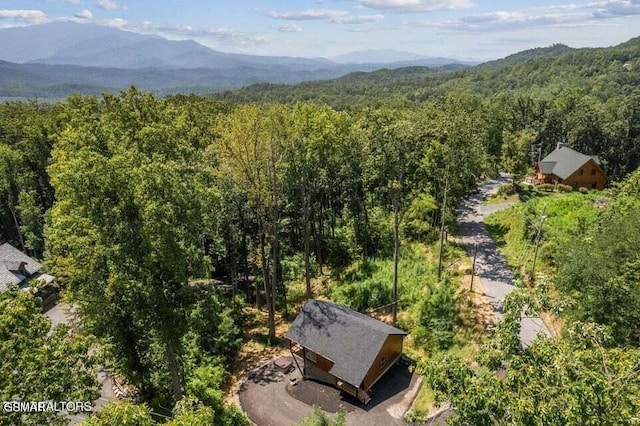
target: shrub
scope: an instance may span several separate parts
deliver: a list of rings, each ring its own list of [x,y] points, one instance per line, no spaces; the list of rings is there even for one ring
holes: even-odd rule
[[[557,187],[558,192],[571,192],[573,191],[573,187],[568,185],[560,184],[558,184]]]
[[[550,192],[554,191],[554,185],[552,184],[544,183],[546,184],[541,184],[537,186],[538,190],[541,191]]]
[[[367,309],[379,307],[391,303],[392,294],[390,286],[386,285],[382,282],[375,279],[368,279],[361,282],[353,283],[337,287],[333,294],[333,299],[336,303],[344,305],[357,311],[363,311]]]
[[[579,190],[579,192],[584,194],[588,193],[588,189],[584,187],[580,187]]]
[[[314,405],[311,414],[303,419],[300,424],[302,426],[344,426],[346,421],[346,416],[347,412],[345,408],[341,407],[337,414],[335,419],[333,420],[326,414],[320,409],[318,405]]]
[[[432,289],[430,293],[423,301],[420,307],[419,325],[414,331],[414,335],[416,342],[428,349],[434,350],[438,349],[442,350],[451,347],[454,341],[454,323],[457,313],[457,303],[455,293],[455,287],[451,281],[447,279]]]
[[[497,192],[497,196],[507,196],[515,194],[517,189],[516,186],[512,183],[508,183],[504,185],[503,185],[499,188]]]
[[[415,241],[423,241],[432,240],[435,234],[431,226],[432,214],[437,208],[436,202],[431,195],[424,194],[414,198],[404,216],[402,227],[403,234]]]

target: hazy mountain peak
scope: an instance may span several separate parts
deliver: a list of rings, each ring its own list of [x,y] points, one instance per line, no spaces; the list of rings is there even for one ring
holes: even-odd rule
[[[410,52],[392,49],[368,49],[370,50],[356,51],[336,56],[331,59],[339,63],[388,63],[419,60],[424,59],[428,59],[429,57]]]

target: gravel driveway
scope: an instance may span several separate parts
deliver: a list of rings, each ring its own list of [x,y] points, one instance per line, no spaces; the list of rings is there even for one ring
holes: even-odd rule
[[[491,205],[483,205],[482,201],[490,194],[497,191],[500,186],[508,182],[507,176],[504,175],[500,178],[486,182],[480,186],[478,192],[471,196],[461,203],[457,210],[457,218],[460,225],[460,234],[468,252],[472,256],[474,244],[478,243],[478,253],[476,261],[476,274],[480,279],[484,288],[485,295],[490,298],[494,311],[499,320],[502,316],[502,304],[506,295],[514,289],[513,281],[514,277],[505,260],[484,225],[484,217],[496,211],[511,207],[510,203]],[[538,317],[522,317],[520,337],[523,348],[529,346],[539,333],[550,334],[543,321]]]

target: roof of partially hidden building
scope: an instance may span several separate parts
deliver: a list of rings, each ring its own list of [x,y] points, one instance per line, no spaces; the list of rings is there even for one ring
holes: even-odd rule
[[[37,273],[42,267],[42,265],[25,254],[8,243],[0,244],[0,292],[7,290],[9,284],[14,284],[18,285],[29,277]],[[24,265],[25,270],[28,274],[28,276],[23,275],[20,270],[20,265]]]
[[[565,146],[560,146],[539,162],[540,172],[544,174],[552,174],[557,176],[562,179],[566,179],[582,166],[592,159],[599,165],[600,163],[598,156],[594,156],[586,155]]]
[[[357,387],[361,384],[389,335],[406,335],[407,333],[368,316],[328,301],[314,300],[308,300],[300,313],[296,318],[287,332],[285,337],[334,362],[333,366],[329,373]]]

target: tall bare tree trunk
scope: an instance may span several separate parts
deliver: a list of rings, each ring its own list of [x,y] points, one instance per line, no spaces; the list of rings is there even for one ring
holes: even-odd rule
[[[317,251],[317,262],[319,266],[319,271],[322,276],[323,273],[323,257],[322,253],[323,245],[322,240],[323,242],[324,228],[324,210],[323,206],[324,202],[324,194],[320,197],[319,210],[319,221],[318,226],[319,230],[318,234]]]
[[[9,204],[9,208],[11,213],[18,236],[21,247],[23,252],[26,253],[26,249],[24,241],[20,227],[17,218],[15,211],[15,210],[12,205],[11,201],[7,204]]]
[[[182,384],[181,384],[179,368],[174,349],[170,338],[167,338],[165,348],[167,359],[169,363],[170,373],[171,374],[172,390],[173,396],[175,401],[181,400],[183,395],[182,390]]]
[[[269,313],[269,337],[274,340],[276,336],[275,331],[275,317],[276,307],[277,285],[277,279],[278,247],[279,243],[278,236],[279,229],[277,224],[279,220],[276,218],[274,222],[272,240],[272,260],[271,265],[272,269],[270,306]]]
[[[393,200],[394,218],[394,249],[393,260],[394,264],[393,275],[393,304],[392,311],[393,323],[395,326],[397,319],[398,290],[398,273],[399,251],[399,214],[398,197],[396,193]]]
[[[264,219],[261,220],[260,241],[260,249],[262,261],[262,269],[263,281],[266,303],[269,311],[268,322],[269,329],[271,330],[272,324],[275,329],[274,322],[274,313],[272,309],[272,305],[270,300],[269,281],[269,277],[268,260],[266,254],[266,250],[265,246],[266,242],[264,223]]]
[[[309,199],[308,188],[305,182],[303,195],[304,225],[304,241],[305,271],[306,293],[306,300],[313,298],[311,286],[310,273],[310,240],[309,207]]]

